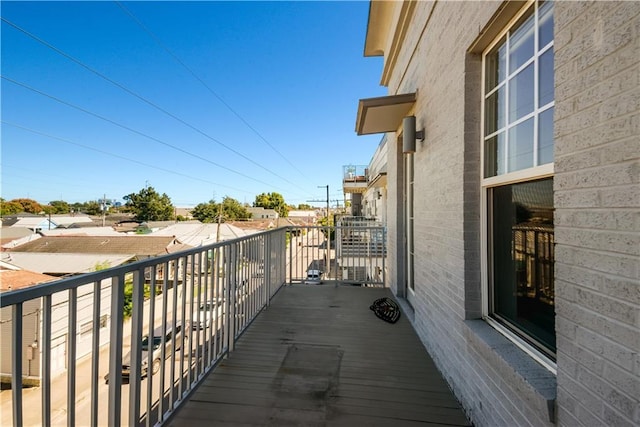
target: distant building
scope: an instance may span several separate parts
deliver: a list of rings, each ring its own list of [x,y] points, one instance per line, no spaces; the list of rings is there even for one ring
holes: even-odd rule
[[[266,209],[262,207],[248,207],[247,210],[251,215],[251,219],[277,219],[279,216],[275,210],[271,209]]]

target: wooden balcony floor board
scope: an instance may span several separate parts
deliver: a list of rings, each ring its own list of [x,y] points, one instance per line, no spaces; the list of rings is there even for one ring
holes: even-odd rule
[[[168,423],[172,426],[215,425],[241,426],[246,425],[354,426],[470,425],[463,412],[406,318],[402,316],[396,324],[389,324],[377,318],[369,307],[376,298],[392,296],[388,289],[375,288],[294,285],[282,288],[266,311],[262,312],[237,343],[234,351],[206,378]]]

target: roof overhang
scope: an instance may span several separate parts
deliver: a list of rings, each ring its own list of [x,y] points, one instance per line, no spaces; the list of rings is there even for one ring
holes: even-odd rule
[[[359,100],[357,117],[356,122],[356,131],[358,135],[364,135],[380,133],[392,132],[397,130],[401,124],[403,119],[411,109],[415,103],[416,99],[416,93],[406,93],[408,94],[393,95],[381,97],[363,99]]]

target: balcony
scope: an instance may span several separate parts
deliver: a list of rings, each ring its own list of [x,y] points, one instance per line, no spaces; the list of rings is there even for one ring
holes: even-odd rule
[[[10,356],[11,390],[2,391],[2,425],[143,425],[254,424],[343,425],[427,422],[467,426],[467,419],[405,317],[392,324],[379,319],[369,308],[376,299],[393,296],[385,286],[384,268],[364,286],[353,280],[342,280],[340,267],[350,257],[342,253],[349,244],[327,245],[326,236],[372,235],[384,237],[384,228],[367,225],[332,229],[316,227],[279,229],[2,294],[3,356]],[[306,270],[319,267],[328,273],[322,285],[303,285]],[[368,269],[386,254],[384,250],[370,257],[357,256]],[[35,387],[22,386],[28,382],[39,384]]]
[[[357,194],[366,192],[367,186],[367,166],[357,165],[348,165],[343,167],[343,189],[344,193],[355,193]]]

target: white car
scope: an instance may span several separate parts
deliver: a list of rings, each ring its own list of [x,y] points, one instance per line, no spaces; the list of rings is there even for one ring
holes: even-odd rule
[[[197,313],[193,313],[193,318],[191,323],[193,329],[202,329],[210,327],[214,324],[216,318],[220,318],[223,313],[223,299],[215,299],[211,302],[206,302],[201,304]]]
[[[316,285],[322,284],[322,271],[314,269],[311,269],[307,271],[307,276],[304,282],[305,284],[309,284]]]

